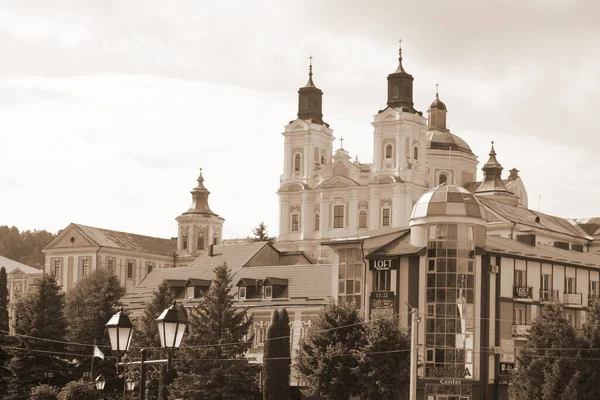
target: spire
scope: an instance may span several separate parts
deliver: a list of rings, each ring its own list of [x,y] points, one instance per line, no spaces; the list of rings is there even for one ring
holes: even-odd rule
[[[309,56],[309,78],[305,86],[300,88],[298,92],[299,94],[298,112],[297,114],[299,119],[323,125],[323,124],[328,125],[323,121],[322,106],[322,100],[323,92],[314,84],[313,80],[312,61],[313,57]]]
[[[493,140],[489,155],[489,159],[482,169],[484,173],[484,180],[475,193],[479,194],[496,195],[513,195],[508,190],[501,178],[501,174],[503,169],[502,165],[497,161],[494,146]]]
[[[414,109],[413,96],[413,83],[414,79],[412,75],[408,74],[403,67],[402,62],[402,51],[401,44],[402,40],[400,39],[399,54],[398,58],[399,62],[397,69],[387,77],[388,83],[388,95],[387,106],[393,108],[399,109],[405,112],[416,113],[418,112]]]
[[[217,215],[209,209],[208,200],[210,193],[205,187],[204,184],[204,180],[202,172],[202,168],[200,168],[199,175],[197,179],[198,185],[191,191],[192,197],[192,203],[189,209],[182,214],[204,214]]]

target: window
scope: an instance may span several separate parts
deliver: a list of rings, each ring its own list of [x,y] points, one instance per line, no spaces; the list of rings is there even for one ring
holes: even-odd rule
[[[567,277],[566,279],[565,277],[565,293],[570,293],[568,294],[575,293],[575,278],[571,277]]]
[[[550,281],[551,283],[550,275],[548,274],[542,274],[541,279],[540,301],[549,301],[550,299],[550,294],[551,288]]]
[[[271,286],[265,286],[264,291],[264,297],[267,298],[272,298],[272,291],[273,287]]]
[[[108,258],[107,261],[107,267],[110,272],[114,272],[114,262],[115,262],[114,258]]]
[[[390,208],[384,208],[382,211],[382,225],[385,226],[390,226]]]
[[[82,275],[87,275],[89,272],[89,260],[88,258],[84,258],[82,261]]]
[[[296,154],[294,158],[294,171],[298,172],[299,171],[301,170],[301,156],[300,154]]]
[[[312,321],[310,320],[306,321],[302,321],[301,323],[300,334],[299,339],[301,339],[305,336],[308,331],[312,326]]]
[[[344,206],[342,205],[335,205],[334,208],[334,223],[333,227],[336,228],[343,228],[344,226]]]
[[[254,347],[263,346],[267,335],[267,331],[269,326],[269,322],[259,321],[261,322],[255,322],[254,325]]]
[[[515,270],[514,273],[514,286],[521,287],[522,287],[526,286],[525,273],[525,271],[521,270]]]
[[[245,299],[246,297],[246,287],[239,287],[238,295],[239,299]]]
[[[338,288],[338,301],[354,301],[358,308],[362,308],[362,299],[363,265],[362,254],[360,248],[354,249],[341,249],[339,252]]]
[[[127,278],[129,279],[133,279],[134,262],[132,261],[127,261]]]
[[[194,298],[194,286],[189,286],[191,287],[187,287],[186,292],[186,296],[189,300],[190,299]]]
[[[367,226],[367,212],[363,210],[359,212],[358,225],[359,228],[366,228]]]
[[[419,155],[419,149],[416,145],[413,150],[413,159],[416,161],[418,161]]]
[[[299,214],[292,214],[292,218],[291,231],[294,232],[298,232],[299,230]]]
[[[590,296],[598,297],[599,295],[599,286],[598,281],[590,281],[590,287],[589,291]]]
[[[151,262],[148,262],[147,265],[147,274],[151,273],[154,268],[155,264]]]
[[[513,311],[513,324],[516,325],[526,325],[526,320],[525,316],[526,314],[525,309],[523,305],[515,305],[515,307]]]
[[[53,272],[56,277],[60,279],[61,273],[61,260],[59,259],[55,259],[54,262],[54,267]]]
[[[447,175],[445,174],[441,174],[439,177],[439,185],[443,184],[447,182]]]
[[[373,272],[373,286],[374,291],[391,291],[391,270],[377,270]]]
[[[182,248],[183,250],[187,250],[188,246],[188,240],[187,236],[183,236],[182,239]]]
[[[204,237],[202,236],[198,236],[197,239],[197,250],[204,250],[205,246],[204,245]]]
[[[325,158],[322,154],[321,159],[321,164],[323,164],[324,166],[325,162]]]
[[[392,158],[393,148],[391,144],[388,144],[385,149],[385,158],[389,159]]]
[[[315,214],[314,225],[314,229],[315,231],[319,231],[320,227],[320,214],[318,213]]]

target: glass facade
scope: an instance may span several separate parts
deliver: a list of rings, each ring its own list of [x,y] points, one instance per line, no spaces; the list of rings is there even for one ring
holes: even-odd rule
[[[475,247],[472,226],[461,224],[442,223],[428,226],[425,333],[425,365],[424,374],[426,378],[473,378],[474,348],[475,286],[474,253]]]
[[[338,301],[355,301],[358,308],[362,308],[362,293],[363,271],[364,267],[361,250],[357,248],[358,249],[343,249],[339,251],[338,293]]]

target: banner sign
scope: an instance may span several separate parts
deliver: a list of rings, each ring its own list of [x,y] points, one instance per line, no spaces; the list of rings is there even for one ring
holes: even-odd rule
[[[369,259],[369,264],[370,270],[393,270],[398,269],[398,259],[371,259],[370,261]]]
[[[370,297],[370,310],[371,314],[384,313],[395,314],[395,293],[391,291],[383,291],[381,292],[371,292]]]

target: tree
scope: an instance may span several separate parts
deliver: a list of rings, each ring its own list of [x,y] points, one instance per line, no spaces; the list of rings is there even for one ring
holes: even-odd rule
[[[9,328],[9,321],[8,306],[9,302],[7,282],[7,277],[6,270],[3,266],[0,269],[0,331],[8,332]],[[1,334],[4,332],[0,332],[0,336]]]
[[[360,312],[354,302],[341,301],[337,303],[332,300],[322,311],[313,322],[313,326],[300,341],[296,359],[296,369],[302,377],[308,384],[311,394],[316,394],[336,400],[346,400],[352,395],[360,394],[360,383],[363,378],[357,373],[359,364],[356,352],[360,348],[365,345],[363,321]]]
[[[32,388],[30,392],[30,400],[57,400],[58,392],[59,392],[58,388],[46,384],[42,384]]]
[[[16,324],[15,331],[18,336],[19,350],[11,350],[13,356],[9,363],[9,368],[12,373],[10,385],[13,391],[22,396],[26,396],[32,387],[45,379],[44,373],[52,371],[54,375],[54,384],[70,381],[71,370],[66,360],[66,347],[64,343],[67,326],[63,311],[64,305],[64,295],[53,276],[44,274],[33,289],[26,292],[15,301]]]
[[[362,377],[361,381],[362,385],[361,392],[362,397],[372,399],[398,398],[399,395],[408,394],[410,374],[410,338],[407,332],[399,328],[398,316],[390,315],[375,315],[365,326],[365,342],[357,354],[359,362],[357,373]]]
[[[257,242],[272,241],[274,237],[270,237],[269,238],[266,224],[264,222],[260,222],[259,225],[252,230],[254,237],[253,237],[249,239],[253,242]]]
[[[212,285],[196,307],[191,310],[189,317],[190,329],[179,351],[178,374],[173,387],[171,398],[200,399],[251,399],[258,397],[258,370],[245,359],[244,354],[251,344],[246,338],[253,319],[247,315],[247,309],[235,310],[233,288],[231,272],[225,263],[214,269],[215,276]]]
[[[97,400],[100,398],[100,394],[98,390],[93,386],[93,383],[88,382],[81,380],[69,382],[62,390],[58,397],[59,400]]]
[[[286,310],[284,308],[281,313],[275,310],[267,334],[267,339],[264,346],[264,362],[265,382],[263,396],[264,400],[290,399],[290,385],[289,385],[291,370],[290,345],[290,333],[289,318]]]
[[[44,230],[38,231],[37,230],[20,232],[17,227],[9,227],[5,225],[0,227],[0,255],[34,267],[41,267],[44,262],[44,256],[41,250],[56,236],[51,233]]]
[[[583,345],[573,326],[566,318],[563,306],[558,304],[552,304],[543,307],[540,316],[532,322],[528,336],[528,340],[523,348],[517,355],[518,368],[513,379],[513,388],[518,399],[527,400],[532,399],[551,400],[562,397],[566,388],[576,389],[577,383],[582,377],[578,374],[572,373],[581,369],[582,363],[581,352]],[[582,394],[578,394],[571,391],[567,397],[578,399],[583,399]]]
[[[112,315],[117,312],[114,305],[125,293],[125,289],[121,286],[116,275],[106,268],[99,268],[77,282],[66,296],[65,314],[69,323],[67,338],[72,342],[90,344],[95,342],[99,346],[105,346],[109,348],[110,344],[105,325]],[[114,364],[106,359],[95,363],[96,370],[109,378],[114,372]],[[92,349],[88,346],[70,346],[76,353],[92,355]],[[82,358],[79,364],[80,369],[88,370],[92,358]]]

